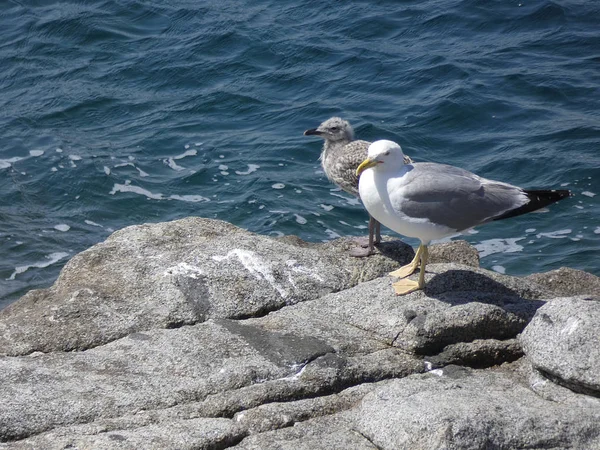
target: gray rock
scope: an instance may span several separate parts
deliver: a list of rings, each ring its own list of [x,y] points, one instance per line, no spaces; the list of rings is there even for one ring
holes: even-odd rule
[[[353,450],[375,450],[379,448],[359,433],[352,429],[351,421],[345,418],[343,414],[336,415],[297,423],[290,427],[249,436],[233,448],[237,450]]]
[[[598,330],[600,319],[600,299],[593,300],[582,297],[554,299],[540,308],[521,336],[525,353],[532,363],[533,367],[552,380],[575,391],[600,396],[600,340]]]
[[[411,259],[414,250],[400,241],[386,244],[386,256],[381,254],[361,260],[348,256],[349,239],[327,244],[308,244],[297,239],[277,240],[251,233],[221,221],[196,218],[187,218],[173,222],[134,226],[115,232],[105,241],[73,257],[63,269],[56,283],[49,289],[33,291],[0,312],[0,354],[21,355],[36,351],[81,350],[102,344],[134,332],[155,328],[171,328],[201,322],[210,318],[241,318],[263,314],[287,305],[317,298],[327,293],[341,290],[382,275]]]
[[[409,261],[414,254],[413,249],[399,240],[390,241],[389,237],[380,245],[378,254],[365,259],[349,257],[349,249],[354,245],[350,239],[342,239],[325,244],[309,244],[296,237],[276,239],[254,234],[222,221],[191,217],[173,222],[132,226],[116,232],[105,241],[73,257],[63,269],[56,283],[49,289],[33,291],[0,312],[0,354],[21,355],[35,352],[82,350],[106,343],[134,332],[156,328],[171,328],[201,322],[211,318],[242,318],[259,315],[293,304],[318,298],[328,293],[342,290],[386,274]],[[473,248],[460,241],[455,244],[442,244],[441,256],[453,252],[457,258],[475,264]],[[432,246],[432,255],[435,263],[436,246]]]
[[[427,367],[433,369],[443,367],[449,365],[462,365],[475,368],[483,368],[501,364],[505,362],[511,362],[523,357],[523,351],[518,339],[510,339],[503,341],[492,339],[483,340],[477,339],[471,342],[462,342],[455,344],[448,345],[439,354],[426,358]]]
[[[344,352],[348,347],[359,348],[366,353],[394,345],[409,353],[424,354],[436,354],[448,345],[480,339],[494,339],[501,340],[514,338],[522,331],[535,312],[545,302],[536,300],[548,293],[542,288],[519,278],[510,277],[486,270],[451,264],[433,264],[427,267],[432,271],[426,278],[432,287],[401,297],[395,296],[391,287],[391,279],[387,277],[363,283],[343,291],[326,295],[316,301],[292,305],[259,319],[250,319],[248,323],[254,323],[269,330],[288,331],[300,335],[307,333],[329,340],[336,352]],[[339,335],[346,335],[343,340],[333,339]],[[439,286],[445,286],[447,290],[441,290]]]
[[[432,373],[412,376],[391,381],[365,396],[357,412],[356,429],[380,449],[465,449],[568,448],[585,449],[600,448],[600,408],[583,402],[554,403],[543,399],[530,390],[522,379],[508,370],[478,371],[450,366]]]
[[[466,370],[447,365],[457,363],[483,368],[519,358],[523,349],[516,337],[548,305],[562,305],[553,289],[578,293],[578,282],[586,293],[595,283],[593,276],[566,273],[564,282],[512,277],[477,268],[477,251],[463,242],[432,246],[425,290],[396,298],[386,273],[413,258],[413,249],[387,237],[372,257],[357,260],[346,253],[354,244],[349,238],[313,245],[292,236],[275,239],[258,236],[219,221],[191,218],[169,223],[129,227],[70,260],[51,289],[32,292],[0,313],[0,356],[0,370],[0,442],[0,448],[223,448],[235,445],[239,448],[403,448],[399,442],[415,443],[407,448],[457,448],[471,439],[473,449],[488,446],[576,447],[596,445],[600,427],[591,425],[597,418],[599,398],[577,394],[552,382],[564,373],[553,374],[532,355],[500,370]],[[593,393],[596,379],[579,378],[584,367],[576,366],[578,383]],[[566,345],[560,357],[574,366],[580,355]],[[428,375],[417,374],[442,366]],[[516,401],[515,413],[507,407]]]
[[[563,296],[590,295],[600,297],[600,278],[592,274],[580,270],[564,267],[548,272],[529,275],[525,278],[537,284],[546,286],[550,290],[557,296]]]
[[[150,424],[143,426],[115,431],[104,429],[84,430],[75,428],[65,429],[55,432],[47,433],[4,446],[0,445],[0,449],[28,450],[45,449],[87,449],[102,450],[125,449],[188,449],[192,450],[205,449],[225,448],[237,444],[245,435],[245,431],[230,420],[221,418],[213,419],[200,418],[196,419],[165,421],[159,424]]]

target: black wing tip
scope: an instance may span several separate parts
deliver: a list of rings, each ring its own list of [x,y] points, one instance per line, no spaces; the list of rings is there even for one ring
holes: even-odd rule
[[[535,196],[543,197],[549,199],[559,199],[553,201],[557,201],[572,196],[571,190],[552,189],[550,190],[523,190],[531,200]]]
[[[499,220],[517,216],[543,208],[551,204],[572,196],[571,191],[555,189],[550,190],[524,190],[523,192],[527,195],[529,202],[522,206],[506,212],[499,216],[494,218],[493,220]]]

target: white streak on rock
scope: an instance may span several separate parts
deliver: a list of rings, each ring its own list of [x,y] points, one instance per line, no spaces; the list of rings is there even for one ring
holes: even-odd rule
[[[163,274],[164,276],[181,275],[186,276],[190,278],[197,279],[203,274],[202,268],[183,262],[181,262],[175,266],[168,268]]]
[[[571,334],[578,328],[579,324],[579,320],[574,317],[569,317],[566,322],[565,327],[561,330],[561,334],[565,334],[569,335]]]
[[[237,258],[248,272],[258,280],[266,280],[284,299],[289,295],[284,288],[277,283],[273,275],[272,268],[266,263],[255,253],[251,251],[242,249],[236,249],[229,252],[224,256],[212,256],[213,260],[217,261],[221,261],[235,257]]]

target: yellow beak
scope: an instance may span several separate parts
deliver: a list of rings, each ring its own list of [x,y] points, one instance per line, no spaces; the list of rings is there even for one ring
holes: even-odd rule
[[[369,168],[374,167],[378,164],[379,164],[379,161],[375,160],[370,160],[372,159],[367,158],[359,165],[356,171],[356,176],[360,176],[363,171]]]

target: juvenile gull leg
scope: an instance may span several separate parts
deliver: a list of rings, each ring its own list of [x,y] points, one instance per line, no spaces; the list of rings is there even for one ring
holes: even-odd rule
[[[418,268],[420,258],[424,247],[422,243],[418,248],[412,261],[408,264],[400,268],[395,271],[389,273],[389,275],[395,277],[404,278],[412,274]]]
[[[396,295],[405,295],[414,291],[423,289],[425,283],[424,279],[425,269],[428,257],[428,249],[426,245],[421,245],[416,253],[420,253],[420,259],[421,267],[418,279],[418,281],[414,281],[407,279],[403,279],[399,281],[392,284]]]
[[[377,220],[373,218],[373,219],[375,222],[375,244],[377,244],[381,243],[381,224]]]
[[[376,240],[375,236],[377,227],[380,224],[370,215],[369,224],[369,234],[368,238],[360,237],[355,239],[355,241],[359,247],[356,247],[350,250],[350,255],[354,257],[366,257],[371,255],[375,253],[374,244],[381,242]]]

